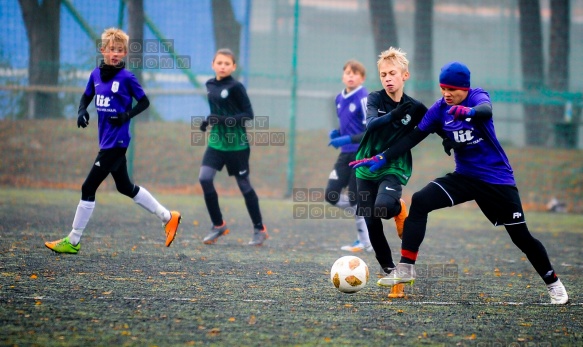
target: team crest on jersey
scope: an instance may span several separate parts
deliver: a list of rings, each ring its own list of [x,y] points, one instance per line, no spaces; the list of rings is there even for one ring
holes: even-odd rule
[[[412,117],[408,114],[407,113],[405,117],[401,119],[402,124],[405,125],[406,125],[411,121]]]
[[[350,112],[354,112],[356,109],[356,105],[354,103],[350,103],[349,108]]]
[[[119,82],[115,81],[112,84],[111,91],[115,93],[119,90]]]
[[[227,89],[223,89],[220,94],[221,98],[227,98],[229,94],[229,93]]]

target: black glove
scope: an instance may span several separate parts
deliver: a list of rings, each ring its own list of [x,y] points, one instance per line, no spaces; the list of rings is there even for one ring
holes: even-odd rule
[[[447,137],[443,139],[442,144],[444,148],[445,153],[449,156],[451,156],[451,150],[459,149],[459,148],[463,147],[463,143],[459,143]]]
[[[205,120],[201,122],[200,129],[202,132],[206,132],[207,128],[209,124],[209,122]]]
[[[128,112],[121,112],[123,113],[118,113],[115,115],[109,117],[108,119],[109,123],[116,126],[120,126],[124,124],[125,122],[129,121],[131,117],[130,116]]]
[[[77,121],[78,128],[85,128],[88,126],[90,117],[87,111],[85,110],[84,110],[80,112],[79,113]]]
[[[411,107],[411,103],[410,101],[406,101],[400,105],[390,112],[392,120],[393,119],[399,119],[406,115],[409,111]]]
[[[226,118],[226,117],[219,116],[214,114],[211,114],[207,116],[206,121],[212,126],[219,124],[225,124]]]

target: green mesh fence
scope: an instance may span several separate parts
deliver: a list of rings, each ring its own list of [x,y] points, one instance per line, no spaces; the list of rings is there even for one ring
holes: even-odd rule
[[[453,0],[449,1],[281,0],[184,1],[162,2],[143,0],[143,37],[134,48],[143,65],[134,67],[152,103],[147,113],[138,117],[134,132],[135,151],[130,157],[135,182],[155,189],[200,194],[197,175],[205,145],[192,119],[208,114],[203,83],[213,75],[210,67],[213,54],[219,46],[234,45],[239,58],[237,75],[246,85],[257,117],[263,122],[248,130],[258,141],[252,148],[252,183],[263,196],[283,197],[294,188],[324,187],[338,151],[327,146],[327,131],[337,126],[333,97],[342,90],[341,76],[344,61],[357,58],[367,67],[366,87],[370,90],[381,89],[375,65],[381,47],[398,46],[408,53],[411,76],[405,92],[430,104],[439,97],[437,78],[440,66],[453,59],[465,62],[472,70],[472,85],[488,89],[493,101],[497,134],[507,150],[514,167],[525,204],[542,210],[553,197],[566,203],[570,211],[582,212],[582,170],[583,127],[581,121],[583,78],[583,1],[497,1]],[[32,49],[20,2],[11,0],[0,3],[0,119],[2,158],[0,165],[0,184],[79,189],[98,150],[95,123],[85,130],[76,129],[75,121],[77,104],[90,72],[100,59],[95,39],[106,27],[119,26],[128,31],[138,0],[88,2],[68,0],[58,3],[58,24],[56,32],[50,9],[37,7],[35,48],[50,39],[59,49],[57,54]],[[437,143],[430,139],[416,149],[414,177],[404,194],[411,194],[428,180],[454,168],[451,159],[443,155]],[[223,174],[217,177],[218,189],[225,194],[239,194],[234,181]],[[111,180],[103,188],[114,189]]]

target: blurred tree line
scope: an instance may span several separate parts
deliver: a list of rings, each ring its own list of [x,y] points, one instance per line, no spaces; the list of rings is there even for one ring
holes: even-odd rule
[[[568,91],[569,80],[569,72],[570,0],[550,0],[551,20],[549,49],[550,57],[545,70],[543,55],[544,50],[542,36],[541,8],[539,0],[518,0],[520,19],[520,50],[524,92],[537,97],[544,89],[559,93]],[[60,59],[59,55],[60,15],[61,3],[68,0],[19,0],[29,43],[29,85],[32,89],[27,100],[29,118],[53,118],[62,117],[57,93]],[[433,58],[433,20],[434,0],[414,0],[415,7],[414,22],[414,63],[416,67],[418,83],[418,99],[427,104],[433,102],[432,95],[434,74],[432,70]],[[552,133],[551,125],[562,121],[565,109],[564,105],[545,106],[532,103],[524,103],[526,139],[528,145],[547,146]],[[393,1],[381,0],[368,0],[376,55],[390,46],[399,47],[397,28]],[[218,47],[229,47],[239,56],[241,26],[236,20],[230,0],[211,0],[215,40]],[[144,11],[143,0],[120,0],[126,4],[128,9],[128,33],[133,40],[144,40]],[[141,80],[141,70],[134,70],[135,75]],[[579,112],[574,112],[574,117],[578,116]]]

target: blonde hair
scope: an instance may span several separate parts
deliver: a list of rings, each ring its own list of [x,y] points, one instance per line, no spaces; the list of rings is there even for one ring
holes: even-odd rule
[[[104,31],[101,36],[101,47],[103,48],[109,44],[110,42],[115,43],[123,43],[124,51],[127,52],[129,43],[129,37],[123,30],[116,28],[112,27],[105,30]]]
[[[346,62],[343,67],[344,72],[347,68],[351,68],[350,69],[353,73],[360,74],[364,77],[366,77],[366,70],[363,64],[356,60],[352,59]]]
[[[381,63],[386,62],[392,63],[393,65],[401,67],[402,71],[404,72],[408,71],[408,66],[409,62],[406,57],[406,53],[399,48],[390,47],[389,49],[382,52],[381,53],[377,62],[377,67],[380,67]]]

